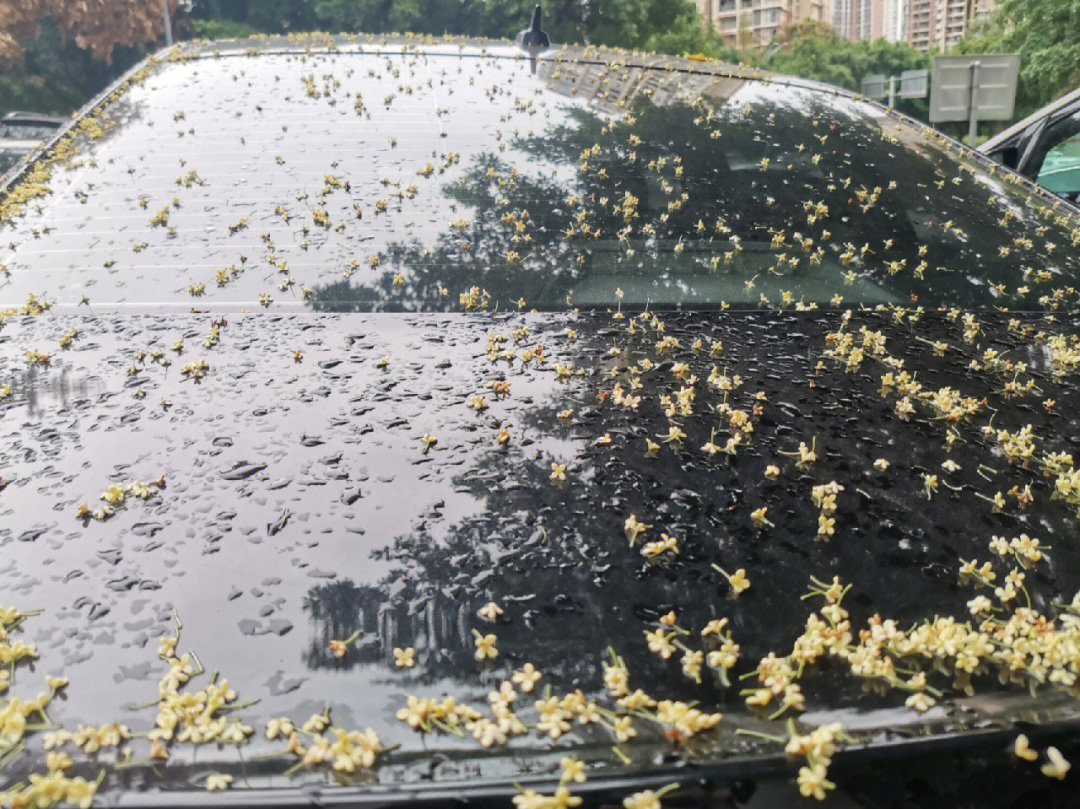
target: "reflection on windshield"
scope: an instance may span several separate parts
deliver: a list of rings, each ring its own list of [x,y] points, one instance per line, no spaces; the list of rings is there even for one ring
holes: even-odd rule
[[[805,306],[875,305],[1058,307],[1074,302],[1076,224],[1064,212],[931,131],[856,99],[818,89],[709,72],[685,73],[548,58],[534,77],[523,60],[410,53],[354,55],[264,56],[247,60],[201,59],[154,73],[103,112],[102,141],[88,145],[96,163],[92,188],[79,160],[55,171],[52,225],[41,232],[28,217],[7,216],[11,272],[3,293],[15,303],[32,293],[63,303],[308,307],[332,311],[433,311],[486,308]],[[228,88],[206,109],[195,103],[211,84]],[[224,110],[243,109],[237,127],[221,131]]]

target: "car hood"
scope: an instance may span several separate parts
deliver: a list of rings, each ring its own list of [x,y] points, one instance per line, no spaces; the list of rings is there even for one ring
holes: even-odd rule
[[[0,519],[4,602],[35,614],[17,632],[40,653],[33,671],[19,668],[11,693],[32,697],[46,674],[70,678],[48,717],[68,729],[119,721],[137,732],[151,729],[166,663],[158,657],[159,639],[179,633],[177,653],[193,651],[207,673],[189,687],[204,687],[211,671],[237,691],[233,716],[252,726],[256,763],[230,746],[172,744],[170,764],[154,768],[154,784],[190,788],[207,768],[234,772],[251,786],[292,786],[312,774],[283,775],[290,757],[262,735],[267,720],[288,715],[298,723],[328,708],[335,725],[374,730],[387,752],[361,780],[410,786],[517,778],[549,768],[570,747],[612,773],[777,751],[744,730],[783,732],[783,722],[746,708],[737,679],[770,653],[785,656],[820,600],[805,600],[812,578],[853,585],[844,602],[857,633],[875,614],[907,626],[942,615],[966,621],[974,588],[957,583],[963,560],[991,560],[990,537],[1031,534],[1053,550],[1026,574],[1031,607],[1052,617],[1080,586],[1074,506],[1054,497],[1054,479],[1033,459],[1012,458],[1006,434],[1031,425],[1040,456],[1073,450],[1079,401],[1061,335],[1076,328],[1060,316],[880,311],[826,312],[353,314],[9,315],[0,334],[3,359]],[[576,692],[605,704],[603,664],[625,660],[632,688],[726,714],[718,729],[688,739],[671,727],[643,720],[638,737],[612,752],[612,736],[597,725],[581,725],[550,745],[534,731],[488,751],[466,734],[416,732],[398,716],[411,697],[453,698],[486,711],[487,695],[528,662],[544,675],[531,695],[517,691],[523,717],[538,696]],[[947,697],[923,715],[904,707],[906,692],[873,693],[841,662],[821,661],[802,676],[806,724],[837,720],[880,741],[906,726],[952,731],[1021,718],[1071,717],[1073,701],[1047,686],[1034,703],[982,677],[973,699],[932,673]],[[728,688],[705,668],[699,684],[648,648],[645,636],[672,612],[686,651],[710,648],[700,631],[722,618],[742,652]],[[815,487],[837,482],[835,534],[820,542]],[[109,767],[109,786],[146,785],[145,740],[135,739],[132,769]],[[884,377],[902,369],[923,384],[907,415]],[[959,420],[937,409],[942,389],[953,389],[975,405]],[[498,658],[477,662],[474,633],[495,635]],[[750,418],[739,445],[716,452],[732,436],[734,410]],[[859,361],[835,353],[847,333],[867,347]],[[673,537],[679,550],[646,557],[643,544]],[[624,526],[631,515],[651,528],[632,546]],[[44,753],[36,741],[15,766],[30,771]],[[414,668],[395,667],[394,648],[417,650]],[[742,568],[751,586],[737,595],[728,579]],[[477,614],[490,601],[503,609],[493,623]],[[342,658],[332,653],[331,640],[352,641]],[[117,485],[127,494],[110,507],[107,495]],[[947,450],[950,430],[964,451]],[[817,457],[800,463],[800,443]]]

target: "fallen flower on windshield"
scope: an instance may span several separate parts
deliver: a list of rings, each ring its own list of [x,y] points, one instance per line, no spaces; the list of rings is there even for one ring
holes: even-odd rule
[[[413,668],[415,664],[416,649],[412,647],[408,647],[404,649],[394,647],[393,652],[395,666],[402,668]]]
[[[494,634],[481,635],[475,628],[473,631],[474,636],[475,656],[476,660],[481,661],[488,659],[493,659],[499,655],[498,651],[495,646],[497,638]]]
[[[209,791],[222,791],[227,789],[231,786],[233,779],[231,775],[219,773],[213,773],[206,778],[205,789]]]
[[[1014,754],[1018,757],[1028,761],[1036,761],[1039,753],[1030,747],[1028,737],[1024,734],[1019,734],[1015,740],[1013,748]]]
[[[1041,771],[1045,776],[1061,780],[1065,778],[1067,772],[1071,769],[1071,765],[1064,757],[1056,747],[1050,746],[1045,751],[1049,761],[1041,766]]]
[[[514,673],[511,679],[514,684],[518,685],[523,692],[531,692],[537,683],[542,678],[542,673],[535,668],[531,662],[526,662],[522,668]]]
[[[348,651],[348,647],[346,643],[340,640],[330,640],[328,646],[330,653],[337,658],[344,658]]]
[[[678,784],[671,784],[658,791],[646,790],[635,793],[623,799],[623,805],[624,809],[661,809],[661,803],[660,798],[667,792],[678,787]]]
[[[805,797],[812,797],[817,800],[824,800],[826,796],[826,791],[835,788],[835,784],[826,779],[827,772],[825,767],[822,763],[818,762],[807,766],[801,767],[798,773],[797,782],[800,793]]]

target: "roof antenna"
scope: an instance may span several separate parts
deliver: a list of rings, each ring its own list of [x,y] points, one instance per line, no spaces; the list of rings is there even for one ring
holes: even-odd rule
[[[520,32],[516,38],[516,44],[530,56],[532,71],[535,75],[537,67],[537,56],[550,48],[550,41],[548,36],[541,28],[542,7],[537,4],[534,10],[531,27]]]

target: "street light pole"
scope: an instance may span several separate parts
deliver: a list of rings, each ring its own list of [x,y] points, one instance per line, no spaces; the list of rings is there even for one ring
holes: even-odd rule
[[[166,45],[170,47],[173,43],[173,37],[171,20],[168,5],[168,0],[161,0],[162,12],[163,16]]]

